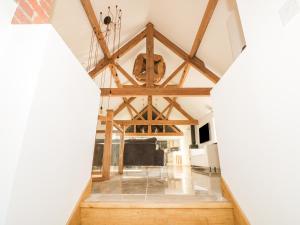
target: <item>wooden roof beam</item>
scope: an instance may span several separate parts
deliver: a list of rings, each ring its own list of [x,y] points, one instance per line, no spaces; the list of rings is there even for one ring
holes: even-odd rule
[[[198,120],[114,120],[114,122],[120,125],[128,126],[135,125],[199,125]]]
[[[98,42],[103,52],[105,57],[110,58],[111,54],[110,53],[106,42],[102,32],[101,29],[100,25],[94,11],[92,6],[90,0],[81,0],[82,5],[85,11],[91,26],[94,32]]]
[[[161,88],[166,87],[169,82],[183,69],[186,64],[186,62],[184,62],[177,68],[176,69],[160,86]]]
[[[147,26],[146,45],[146,85],[147,87],[151,87],[153,86],[154,76],[154,27],[152,23],[148,23]]]
[[[112,54],[110,58],[106,57],[105,57],[98,62],[94,69],[89,72],[90,76],[93,78],[95,77],[102,71],[110,64],[114,64],[115,63],[115,59],[119,58],[125,54],[133,48],[141,41],[146,37],[147,30],[146,29],[144,30],[138,34],[124,45],[118,50],[114,53]]]
[[[114,116],[115,116],[121,112],[127,105],[129,103],[130,103],[135,100],[135,97],[130,97],[132,98],[128,98],[127,102],[124,102],[119,105],[115,111],[114,109]]]
[[[195,120],[192,116],[183,109],[177,102],[172,100],[172,99],[168,97],[164,97],[164,99],[168,101],[170,104],[171,102],[173,106],[184,116],[188,119],[191,120]]]
[[[199,28],[196,35],[192,48],[190,52],[190,57],[194,57],[196,54],[199,48],[204,36],[209,23],[211,19],[215,9],[218,2],[218,0],[209,0],[203,17]]]
[[[140,87],[138,88],[101,88],[101,96],[120,97],[133,97],[144,96],[148,96],[148,100],[150,96],[185,96],[189,97],[196,96],[209,96],[212,88],[148,88]]]

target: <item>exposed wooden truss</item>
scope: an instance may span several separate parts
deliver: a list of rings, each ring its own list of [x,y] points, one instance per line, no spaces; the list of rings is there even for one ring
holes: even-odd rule
[[[176,102],[176,96],[209,96],[211,88],[182,88],[191,66],[193,67],[214,83],[218,82],[219,77],[206,67],[203,61],[196,56],[197,51],[203,39],[206,30],[217,4],[218,0],[209,0],[208,4],[194,41],[190,54],[187,53],[165,36],[154,28],[153,24],[148,23],[146,28],[115,52],[111,53],[106,43],[99,23],[92,7],[90,0],[80,0],[95,34],[98,42],[104,54],[104,58],[99,61],[93,70],[89,72],[90,76],[94,78],[108,66],[117,88],[110,89],[104,88],[100,91],[102,96],[117,96],[122,97],[123,103],[118,106],[114,113],[114,117],[126,107],[132,118],[131,123],[138,122],[148,126],[148,134],[151,134],[151,124],[166,123],[161,125],[184,125],[196,124],[199,123]],[[158,86],[153,84],[154,74],[154,37],[178,56],[183,59],[183,63],[178,66],[172,74],[170,74],[164,82]],[[146,54],[147,58],[146,65],[146,82],[145,86],[138,83],[131,74],[130,74],[116,62],[116,59],[124,55],[138,44],[146,37]],[[130,104],[135,100],[135,96],[148,96],[148,104],[146,108],[148,112],[148,116],[147,120]],[[168,103],[162,112],[155,111],[158,115],[153,121],[152,117],[152,113],[155,109],[152,105],[152,96],[163,96]],[[175,108],[188,120],[180,120],[176,121],[168,119],[173,108]],[[125,78],[131,83],[131,87],[127,85],[122,86],[117,72],[122,73]],[[179,83],[175,86],[169,85],[170,81],[175,78],[177,74],[182,71]],[[117,119],[114,125],[119,127],[118,131],[122,132],[119,125],[126,126],[126,120],[121,123]],[[107,117],[99,116],[100,121],[106,120]],[[133,118],[139,118],[139,120]]]
[[[146,88],[141,87],[137,88],[101,88],[101,95],[104,96],[118,97],[143,96],[163,96],[161,97],[168,96],[209,96],[212,88]]]

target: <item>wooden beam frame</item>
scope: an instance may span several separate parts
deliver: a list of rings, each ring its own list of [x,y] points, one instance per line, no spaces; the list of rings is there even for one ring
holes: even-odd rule
[[[110,65],[111,75],[113,76],[114,80],[115,83],[118,88],[122,88],[123,87],[120,81],[120,79],[117,74],[116,67],[115,69],[114,65]],[[128,104],[129,104],[128,101],[128,99],[124,97],[123,96],[123,100],[125,103],[129,113],[131,116],[132,119],[134,116],[131,109]]]
[[[141,87],[137,88],[101,88],[101,96],[122,97],[127,97],[132,96],[130,97],[145,96],[185,96],[185,97],[189,96],[193,97],[198,96],[209,96],[212,88],[146,88]]]
[[[122,73],[127,80],[131,83],[132,83],[134,87],[138,87],[140,86],[137,81],[132,77],[134,76],[129,75],[125,69],[124,69],[117,63],[114,64],[114,65],[117,70]]]
[[[172,106],[172,104],[168,104],[167,107],[164,108],[163,111],[161,111],[155,119],[156,120],[161,119],[159,118],[163,118],[162,117],[167,110]]]
[[[118,123],[113,122],[113,127],[114,127],[121,133],[123,133],[123,128],[117,124]]]
[[[177,68],[176,69],[160,86],[161,88],[166,87],[169,82],[185,67],[186,63],[187,62],[184,62]]]
[[[196,54],[199,48],[202,41],[207,28],[210,21],[213,15],[215,9],[218,2],[218,0],[209,0],[203,17],[199,28],[197,32],[195,40],[194,40],[192,48],[190,52],[190,57],[194,57]]]
[[[147,61],[146,66],[147,78],[146,87],[153,87],[154,71],[154,37],[161,42],[185,61],[159,86],[162,87],[166,87],[169,82],[175,77],[180,70],[184,67],[184,71],[179,83],[178,87],[181,87],[187,76],[187,72],[191,65],[213,82],[216,83],[219,79],[219,77],[211,71],[205,67],[204,62],[195,56],[200,45],[208,25],[218,1],[219,0],[209,0],[206,10],[199,28],[192,48],[190,54],[188,54],[154,28],[152,23],[147,24],[147,28],[137,35],[123,46],[119,50],[112,54],[110,52],[104,37],[99,23],[92,7],[90,0],[81,0],[82,5],[87,15],[89,21],[97,38],[97,40],[104,54],[104,57],[90,73],[93,78],[101,71],[108,66],[110,67],[111,73],[118,88],[121,89],[122,85],[117,75],[117,70],[123,74],[127,79],[135,87],[139,86],[138,82],[123,69],[120,65],[115,62],[115,59],[123,55],[139,43],[142,39],[146,37],[146,47]],[[184,115],[187,119],[193,119],[188,113],[184,111],[180,105],[176,102],[176,98],[171,99],[167,97],[164,98],[171,104],[164,110],[169,110],[167,113],[167,118],[169,115],[173,107],[174,107]],[[134,97],[129,99],[125,98],[123,94],[123,102],[117,109],[115,115],[119,113],[126,106],[133,119],[133,113],[134,107],[130,105],[130,102],[134,100]],[[184,93],[178,96],[192,96],[186,92],[188,90],[183,90]],[[172,92],[177,90],[169,90],[169,96],[177,96]],[[202,95],[209,95],[203,89]],[[160,95],[148,93],[147,96]]]
[[[148,23],[147,26],[146,45],[146,87],[151,87],[153,86],[154,74],[154,27],[152,23]]]
[[[188,64],[186,64],[184,68],[183,72],[178,85],[177,86],[177,87],[182,88],[184,83],[186,79],[190,69],[190,65]],[[173,104],[169,109],[167,113],[167,117],[168,119],[172,111],[173,107]],[[176,102],[176,98],[173,98],[173,101]]]
[[[126,107],[129,102],[129,104],[136,99],[134,98],[136,97],[130,97],[132,98],[128,98],[127,102],[125,102],[121,103],[118,107],[114,112],[114,116],[115,116],[119,113]]]
[[[110,58],[110,56],[111,56],[106,42],[102,32],[101,29],[100,25],[95,14],[92,6],[90,0],[81,0],[82,5],[85,11],[91,26],[97,38],[99,44],[103,52],[105,57]]]
[[[114,120],[115,123],[126,126],[137,125],[199,125],[198,120]]]
[[[176,125],[169,125],[172,130],[176,133],[178,134],[182,134],[182,132],[176,127],[174,126]],[[152,106],[154,112],[158,115],[161,113],[156,109],[156,108]],[[165,119],[163,115],[162,116],[163,121]],[[166,125],[163,125],[163,129],[165,126]]]
[[[168,101],[170,104],[171,102],[173,106],[184,116],[188,119],[191,120],[195,120],[192,116],[183,109],[177,102],[173,100],[168,97],[164,97],[164,99]]]
[[[129,41],[118,50],[109,58],[105,57],[98,62],[94,69],[89,72],[89,73],[92,78],[94,78],[110,64],[114,64],[115,63],[115,59],[119,58],[125,54],[133,48],[141,41],[146,37],[147,30],[145,29]]]

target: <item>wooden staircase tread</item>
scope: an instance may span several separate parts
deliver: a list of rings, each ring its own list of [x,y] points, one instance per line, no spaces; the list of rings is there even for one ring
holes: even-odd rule
[[[197,202],[182,202],[178,201],[170,202],[163,202],[147,201],[143,202],[125,201],[118,201],[120,202],[114,201],[104,201],[102,202],[85,202],[81,203],[81,208],[184,208],[205,209],[223,209],[227,208],[228,209],[232,209],[233,207],[231,203],[227,201],[217,201],[209,202],[211,201]]]

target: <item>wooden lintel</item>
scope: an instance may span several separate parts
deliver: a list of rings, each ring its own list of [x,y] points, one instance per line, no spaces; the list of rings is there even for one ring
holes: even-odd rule
[[[101,88],[101,96],[122,97],[153,96],[187,96],[191,97],[194,96],[209,96],[212,88],[146,88],[140,87],[138,88]]]
[[[198,125],[198,120],[114,120],[115,123],[126,126],[135,125]]]

